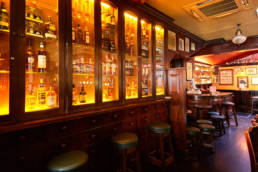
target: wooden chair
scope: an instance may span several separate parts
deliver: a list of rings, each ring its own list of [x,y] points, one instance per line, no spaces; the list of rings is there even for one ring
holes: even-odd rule
[[[249,153],[250,158],[251,172],[258,172],[257,163],[256,157],[255,154],[253,147],[253,142],[252,144],[251,138],[249,132],[250,131],[245,130],[245,133],[246,141]]]

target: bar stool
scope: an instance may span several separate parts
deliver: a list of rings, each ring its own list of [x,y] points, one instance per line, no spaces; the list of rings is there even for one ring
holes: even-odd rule
[[[200,114],[201,116],[200,112],[203,110],[209,111],[212,107],[211,105],[206,105],[202,104],[200,105],[195,105],[194,108],[196,108],[197,112],[197,119],[200,119]]]
[[[48,162],[48,164],[47,168],[49,172],[81,172],[85,170],[85,165],[87,164],[88,160],[88,154],[82,151],[70,151],[72,152],[67,152],[54,157]]]
[[[200,139],[201,130],[199,128],[195,127],[191,126],[193,127],[188,127],[186,131],[187,131],[187,135],[188,141],[191,141],[187,144],[190,146],[188,146],[190,150],[190,151],[187,151],[189,152],[191,151],[192,152],[194,153],[192,154],[196,154],[200,152],[199,149],[200,151],[201,143],[201,137]]]
[[[258,96],[252,96],[251,99],[251,115],[253,115],[254,103],[257,102],[258,102]]]
[[[221,97],[215,97],[212,101],[213,109],[217,110],[215,111],[221,113],[221,108],[223,100]]]
[[[165,123],[151,123],[149,127],[150,130],[152,135],[156,137],[159,141],[159,148],[158,148],[150,153],[149,156],[150,159],[152,164],[156,165],[161,167],[163,171],[165,171],[165,167],[171,164],[174,160],[173,153],[172,142],[171,138],[170,131],[171,126],[169,124]],[[164,147],[164,143],[165,139],[168,139],[168,142],[169,152],[166,152]],[[157,154],[159,151],[159,155]]]
[[[211,148],[213,152],[215,151],[215,147],[213,141],[213,136],[215,129],[216,128],[212,125],[208,124],[199,124],[199,128],[201,129],[201,134],[203,141],[203,145],[204,147]]]
[[[140,172],[141,172],[140,158],[139,151],[137,148],[137,146],[138,138],[136,134],[127,132],[125,133],[121,133],[116,135],[112,137],[112,141],[115,146],[121,151],[122,157],[122,169],[121,167],[122,172],[127,172],[127,170],[132,171],[132,170],[127,167],[127,162],[128,150],[132,149],[136,149],[135,154],[136,152],[136,159],[137,171]]]
[[[232,102],[226,101],[222,103],[223,109],[223,110],[225,113],[226,120],[228,124],[228,127],[230,127],[230,118],[231,120],[230,114],[230,110],[232,109],[234,116],[234,118],[236,126],[238,126],[237,114],[236,111],[235,104]]]
[[[222,135],[222,131],[225,135],[225,130],[224,123],[225,117],[219,114],[221,113],[218,112],[208,112],[208,114],[209,114],[214,126],[215,126],[217,132],[218,130],[219,132],[220,137]]]
[[[201,119],[196,121],[198,125],[201,124],[207,124],[212,125],[212,121],[208,120],[205,120]]]

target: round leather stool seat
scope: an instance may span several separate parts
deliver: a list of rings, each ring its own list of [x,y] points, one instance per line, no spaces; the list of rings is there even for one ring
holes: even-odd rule
[[[200,134],[200,129],[195,127],[191,127],[187,128],[187,135],[192,136],[196,136]]]
[[[130,149],[136,147],[138,140],[138,138],[136,134],[127,132],[125,133],[121,133],[116,135],[112,137],[112,142],[120,149]]]
[[[199,126],[202,131],[205,132],[213,132],[215,129],[216,128],[212,125],[208,124],[200,124]]]
[[[211,126],[212,122],[213,121],[207,120],[197,120],[196,122],[199,124],[210,124]]]
[[[212,116],[213,115],[219,115],[221,113],[217,112],[208,112],[208,115]]]
[[[211,119],[215,121],[220,121],[223,120],[221,121],[225,120],[225,117],[220,115],[211,115]]]
[[[165,134],[170,132],[170,128],[171,128],[169,124],[165,123],[152,123],[151,125],[150,123],[149,129],[154,133],[161,134]]]
[[[65,153],[64,153],[54,157],[48,162],[48,170],[51,172],[72,172],[78,170],[86,164],[88,160],[88,154],[82,151],[73,151]]]
[[[222,103],[223,105],[234,106],[235,104],[234,103],[229,101],[226,101]]]

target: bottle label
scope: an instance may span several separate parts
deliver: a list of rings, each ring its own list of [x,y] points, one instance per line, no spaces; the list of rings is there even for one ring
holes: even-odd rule
[[[90,44],[90,38],[89,34],[86,34],[86,39],[85,37],[86,43],[86,44]]]
[[[33,64],[34,62],[34,57],[33,56],[29,56],[28,58],[28,62],[29,64]]]
[[[75,35],[76,35],[74,30],[73,32],[72,30],[72,40],[75,41]]]
[[[44,55],[38,55],[38,68],[44,68],[45,70],[46,66],[46,56]]]
[[[45,104],[46,97],[46,93],[45,92],[42,92],[38,93],[38,103],[42,105]]]
[[[55,106],[56,104],[56,100],[54,95],[50,95],[49,97],[48,95],[47,104],[49,106]]]

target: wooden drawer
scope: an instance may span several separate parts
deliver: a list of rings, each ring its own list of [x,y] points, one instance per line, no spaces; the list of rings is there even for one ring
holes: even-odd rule
[[[131,118],[126,120],[125,120],[121,122],[121,132],[137,132],[137,123],[135,118]]]
[[[15,143],[20,143],[17,145],[21,146],[29,144],[35,144],[44,141],[48,137],[46,131],[45,127],[39,127],[35,128],[29,129],[18,131],[12,134],[12,136],[8,139],[13,139]]]
[[[107,117],[105,121],[106,124],[117,122],[125,119],[126,117],[126,116],[123,111],[118,111],[114,112],[111,112],[107,114],[106,113]]]

